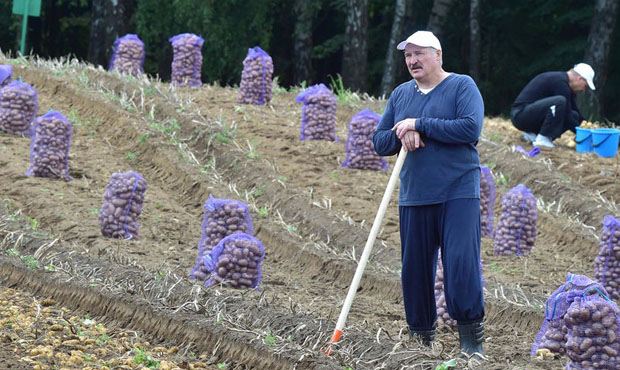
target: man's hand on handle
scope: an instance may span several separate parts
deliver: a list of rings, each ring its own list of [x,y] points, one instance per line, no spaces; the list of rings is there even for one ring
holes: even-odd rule
[[[424,142],[421,139],[419,132],[415,131],[416,118],[409,118],[398,122],[394,127],[393,130],[395,130],[397,136],[405,147],[407,151],[415,151],[415,150],[425,146]]]

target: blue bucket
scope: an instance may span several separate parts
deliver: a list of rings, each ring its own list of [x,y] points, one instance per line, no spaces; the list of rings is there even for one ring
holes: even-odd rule
[[[599,129],[592,129],[592,145],[595,153],[602,157],[611,158],[616,156],[618,150],[618,146],[620,137],[620,130],[611,128],[603,128]]]
[[[581,153],[587,153],[593,151],[592,142],[592,130],[583,128],[576,127],[576,135],[575,139],[576,145],[576,152]]]

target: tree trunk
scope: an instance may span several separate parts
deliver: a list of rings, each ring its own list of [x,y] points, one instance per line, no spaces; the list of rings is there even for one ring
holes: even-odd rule
[[[397,44],[403,37],[403,27],[406,8],[406,0],[395,0],[395,8],[394,17],[392,25],[390,37],[386,54],[385,63],[380,93],[386,97],[395,86],[396,73],[396,69],[399,58],[398,57],[399,53],[396,49]]]
[[[469,72],[474,81],[478,82],[480,78],[480,60],[481,40],[481,36],[479,20],[480,8],[480,0],[470,0],[470,44],[469,67]]]
[[[134,9],[135,0],[93,0],[91,11],[91,30],[89,42],[88,60],[95,65],[102,65],[107,68],[111,54],[113,44],[117,37],[124,35],[128,31],[129,22]]]
[[[367,57],[368,51],[367,40],[368,18],[368,0],[347,0],[347,12],[345,34],[345,40],[343,49],[342,70],[342,77],[344,86],[354,91],[365,91],[367,78]]]
[[[427,26],[428,30],[433,32],[441,41],[442,31],[450,10],[454,2],[453,0],[434,0],[429,19]]]
[[[617,17],[618,5],[619,0],[596,0],[595,7],[587,43],[588,47],[585,54],[585,62],[590,64],[595,72],[595,91],[589,91],[585,93],[585,105],[583,115],[594,119],[599,119],[604,111],[601,98],[607,77],[610,47]]]
[[[294,7],[294,12],[296,19],[294,30],[293,55],[294,53],[294,80],[297,85],[304,81],[310,81],[312,73],[311,56],[313,45],[312,34],[313,22],[317,8],[314,1],[300,0],[295,0]]]

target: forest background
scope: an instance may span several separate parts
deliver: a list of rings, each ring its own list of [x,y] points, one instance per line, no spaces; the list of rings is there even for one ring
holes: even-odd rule
[[[580,95],[579,104],[585,116],[609,125],[620,121],[620,40],[616,24],[619,0],[234,0],[42,0],[41,17],[30,17],[26,52],[46,58],[69,56],[107,67],[114,39],[127,33],[136,33],[146,44],[145,72],[169,80],[172,55],[169,37],[188,32],[204,36],[202,76],[204,82],[231,86],[239,83],[243,60],[249,48],[259,45],[272,56],[279,85],[286,87],[303,84],[343,82],[344,88],[375,96],[389,95],[393,87],[410,79],[401,53],[395,50],[395,44],[417,30],[428,29],[439,35],[444,52],[444,67],[447,71],[469,74],[476,80],[485,99],[486,115],[507,115],[512,102],[523,86],[538,73],[550,70],[566,70],[581,61],[589,62],[596,71],[596,91]],[[12,0],[0,0],[0,51],[15,55],[19,47],[21,17],[11,13]]]

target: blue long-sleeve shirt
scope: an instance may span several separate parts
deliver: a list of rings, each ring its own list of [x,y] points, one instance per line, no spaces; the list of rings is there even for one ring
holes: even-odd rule
[[[373,144],[376,152],[381,156],[388,156],[396,154],[400,151],[402,144],[392,129],[396,123],[407,118],[416,118],[416,130],[420,133],[425,146],[407,154],[400,176],[399,206],[424,205],[442,203],[449,200],[463,198],[480,198],[480,164],[476,145],[482,129],[484,106],[481,95],[475,83],[469,76],[452,73],[427,94],[420,93],[414,80],[402,84],[395,89],[389,98],[386,109],[373,136]]]

